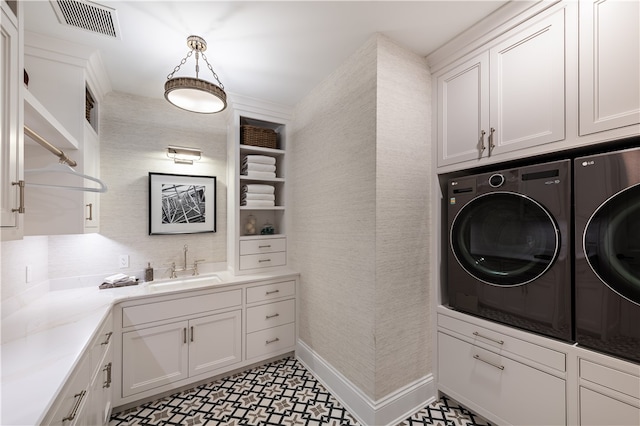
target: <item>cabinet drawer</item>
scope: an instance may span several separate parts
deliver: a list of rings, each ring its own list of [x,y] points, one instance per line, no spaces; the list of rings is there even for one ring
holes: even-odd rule
[[[581,378],[608,388],[618,391],[635,398],[640,398],[640,377],[582,359],[580,361],[580,376]]]
[[[247,288],[247,303],[251,303],[270,300],[283,297],[291,296],[295,294],[295,281],[287,281],[278,283],[263,285]]]
[[[59,395],[52,409],[47,416],[46,421],[42,424],[55,425],[63,425],[67,426],[84,423],[84,418],[90,397],[89,390],[91,382],[91,373],[90,356],[84,356],[77,366],[74,370],[72,378],[66,383],[62,391]]]
[[[452,397],[470,401],[508,424],[555,425],[566,423],[565,402],[565,381],[559,378],[492,352],[483,349],[442,332],[438,332],[438,370],[439,388]]]
[[[289,323],[295,320],[295,299],[291,299],[280,302],[277,302],[259,306],[252,307],[247,309],[247,333],[251,333],[257,331]]]
[[[286,238],[267,238],[269,239],[246,240],[240,241],[240,255],[245,255],[286,251]]]
[[[113,329],[112,316],[113,315],[109,314],[93,341],[91,349],[91,364],[93,369],[101,367],[101,363],[105,355],[112,346]]]
[[[288,324],[248,334],[246,342],[247,350],[246,354],[248,359],[250,359],[279,351],[295,345],[295,323]]]
[[[482,327],[446,315],[438,314],[438,326],[450,330],[470,339],[476,344],[486,347],[490,347],[524,357],[548,366],[563,373],[566,369],[566,355],[560,352],[550,349]]]
[[[242,305],[241,290],[234,290],[160,302],[151,303],[123,308],[122,313],[123,316],[122,321],[123,327],[138,325],[188,315]]]
[[[257,254],[240,256],[240,269],[243,270],[262,268],[277,266],[282,266],[286,264],[286,252],[277,252],[273,253]]]

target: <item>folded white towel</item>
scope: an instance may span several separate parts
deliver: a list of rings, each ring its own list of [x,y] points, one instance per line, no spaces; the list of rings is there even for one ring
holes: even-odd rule
[[[276,166],[274,165],[270,165],[258,163],[247,162],[242,166],[242,170],[245,171],[271,172],[276,172]]]
[[[266,172],[252,171],[248,171],[243,175],[250,178],[261,179],[267,179],[276,178],[276,176],[275,172]]]
[[[273,194],[266,194],[254,193],[248,192],[250,193],[243,193],[241,197],[242,200],[267,200],[274,201],[275,199],[275,195]]]
[[[274,194],[275,190],[274,185],[258,184],[247,184],[242,186],[242,193],[268,194]]]
[[[246,163],[257,163],[261,164],[274,165],[276,164],[276,160],[274,157],[259,155],[246,155],[243,160],[243,164]]]
[[[261,200],[246,200],[241,203],[241,205],[251,207],[271,207],[275,206],[275,201]]]

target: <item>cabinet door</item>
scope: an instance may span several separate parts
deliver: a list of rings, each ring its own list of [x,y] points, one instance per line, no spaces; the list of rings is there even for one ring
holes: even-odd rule
[[[562,140],[565,136],[565,49],[564,18],[565,10],[561,9],[557,12],[513,35],[501,42],[490,50],[491,83],[490,108],[489,151],[489,155],[502,153]]]
[[[579,98],[580,135],[584,135],[640,123],[640,3],[635,1],[596,0],[588,1],[579,1],[579,23],[580,27],[579,50]]]
[[[187,378],[188,374],[188,362],[187,321],[180,322],[122,333],[122,392],[125,397]]]
[[[6,2],[2,2],[2,11],[0,49],[0,69],[2,85],[0,85],[1,119],[0,134],[0,163],[0,224],[2,228],[2,239],[21,239],[21,227],[22,215],[15,211],[20,205],[20,191],[18,186],[12,183],[22,181],[22,146],[23,142],[21,89],[22,81],[22,67],[20,59],[19,31],[15,23],[15,16],[10,16]]]
[[[90,408],[87,414],[87,424],[94,425],[108,425],[112,408],[112,389],[111,385],[112,381],[112,351],[110,347],[102,361],[98,364],[99,366],[93,377],[90,390],[91,397]]]
[[[189,321],[189,376],[206,373],[241,361],[241,310],[208,316]]]
[[[487,152],[486,137],[482,132],[488,132],[489,106],[489,56],[485,53],[457,66],[438,78],[438,167],[481,158]]]
[[[628,404],[580,386],[580,425],[588,426],[615,425],[623,425],[636,426],[640,424],[640,408]]]

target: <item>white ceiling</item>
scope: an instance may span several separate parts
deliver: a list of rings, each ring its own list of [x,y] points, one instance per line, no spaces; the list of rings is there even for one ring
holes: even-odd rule
[[[60,24],[49,1],[31,0],[24,3],[25,30],[93,47],[99,51],[113,90],[148,97],[163,98],[163,86],[167,76],[188,52],[186,37],[192,34],[202,36],[209,46],[205,53],[227,92],[293,106],[335,69],[376,32],[384,34],[406,48],[425,56],[464,30],[505,4],[505,0],[485,1],[287,1],[282,2],[264,1],[253,2],[235,1],[118,1],[100,0],[95,3],[115,8],[121,37],[116,39]],[[192,56],[176,75],[195,76],[195,62]],[[212,81],[213,77],[205,65],[201,64],[200,77]]]

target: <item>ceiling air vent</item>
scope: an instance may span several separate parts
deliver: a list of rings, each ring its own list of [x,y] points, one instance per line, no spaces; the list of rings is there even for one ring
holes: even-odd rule
[[[53,7],[59,20],[62,24],[116,38],[119,38],[117,17],[114,9],[92,2],[84,0],[50,0]]]

